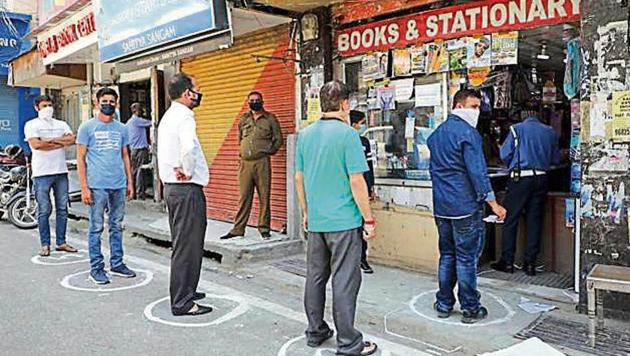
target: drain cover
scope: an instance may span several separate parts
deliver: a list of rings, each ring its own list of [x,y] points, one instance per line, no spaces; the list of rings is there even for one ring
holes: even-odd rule
[[[306,261],[299,259],[293,259],[289,260],[285,260],[274,263],[271,265],[283,271],[297,275],[305,278],[307,271]]]
[[[517,338],[525,339],[537,337],[547,343],[565,347],[578,351],[601,356],[630,355],[630,333],[606,328],[598,328],[596,332],[595,343],[594,347],[591,346],[589,338],[589,326],[587,322],[582,323],[574,321],[564,320],[556,317],[543,315],[516,335]]]
[[[500,272],[492,270],[484,270],[479,275],[480,277],[503,280],[518,283],[536,285],[554,288],[563,289],[569,288],[573,286],[574,281],[572,276],[548,272],[539,273],[532,277],[528,276],[523,272],[518,270],[512,274]]]

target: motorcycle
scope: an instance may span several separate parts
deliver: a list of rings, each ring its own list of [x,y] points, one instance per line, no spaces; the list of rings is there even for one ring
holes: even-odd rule
[[[32,229],[38,226],[37,217],[37,204],[31,188],[30,166],[28,163],[28,159],[21,148],[17,150],[13,150],[9,156],[16,162],[20,162],[23,158],[25,165],[14,165],[13,163],[8,165],[3,165],[4,169],[0,169],[0,214],[5,214],[13,225],[21,229]]]

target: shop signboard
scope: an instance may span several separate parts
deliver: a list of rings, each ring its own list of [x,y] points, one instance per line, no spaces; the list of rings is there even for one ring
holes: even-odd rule
[[[336,33],[337,50],[341,56],[349,56],[397,47],[404,47],[416,44],[483,34],[524,29],[577,21],[581,18],[581,0],[481,0],[460,5],[447,7],[388,20],[379,21],[356,27],[341,30]]]
[[[6,13],[5,20],[0,28],[0,76],[4,76],[8,75],[8,62],[19,55],[23,46],[23,39],[29,31],[29,23],[32,18],[28,15]]]
[[[228,28],[225,0],[139,0],[131,6],[129,0],[95,0],[93,3],[97,26],[101,61],[107,62],[126,57],[158,47],[176,42],[215,30]]]
[[[84,15],[75,20],[73,19],[68,23],[63,25],[41,39],[38,43],[38,49],[41,56],[45,59],[51,55],[58,52],[83,38],[85,38],[96,31],[94,18],[94,14],[90,11],[86,11]]]

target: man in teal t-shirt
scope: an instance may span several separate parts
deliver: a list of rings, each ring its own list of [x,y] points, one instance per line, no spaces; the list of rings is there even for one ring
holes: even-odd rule
[[[367,187],[363,174],[368,169],[359,135],[349,124],[349,91],[343,83],[335,81],[324,85],[320,92],[320,97],[323,115],[321,119],[299,133],[296,156],[296,187],[301,208],[304,215],[304,227],[308,232],[307,265],[307,276],[305,290],[305,307],[309,324],[306,333],[308,346],[316,347],[333,336],[333,332],[323,319],[325,306],[327,280],[333,275],[333,310],[337,335],[337,353],[347,355],[370,355],[376,352],[376,344],[363,341],[363,336],[354,326],[357,297],[361,283],[360,263],[362,247],[361,238],[372,239],[375,235],[375,222],[371,212]]]
[[[102,88],[96,94],[100,111],[96,117],[82,124],[79,128],[77,136],[77,165],[81,189],[82,202],[89,205],[89,227],[88,240],[91,269],[89,279],[98,284],[106,284],[110,282],[104,268],[104,260],[101,251],[101,236],[103,229],[105,210],[108,209],[109,221],[109,238],[111,251],[110,264],[110,273],[127,278],[134,278],[136,274],[123,263],[122,222],[124,215],[126,197],[133,198],[133,192],[130,161],[127,145],[129,140],[126,126],[114,119],[115,110],[117,105],[118,95],[112,88]]]

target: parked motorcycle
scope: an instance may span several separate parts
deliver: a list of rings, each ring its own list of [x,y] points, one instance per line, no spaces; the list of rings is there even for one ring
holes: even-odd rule
[[[19,162],[24,161],[25,165],[17,165],[12,162],[7,165],[0,164],[4,168],[0,170],[0,213],[7,216],[10,222],[17,227],[21,229],[32,229],[37,227],[37,204],[31,188],[30,166],[28,163],[28,159],[21,148],[17,150],[12,150],[8,157],[15,162]]]

